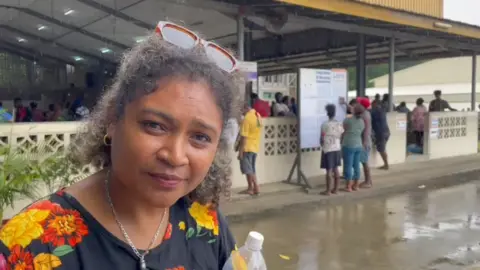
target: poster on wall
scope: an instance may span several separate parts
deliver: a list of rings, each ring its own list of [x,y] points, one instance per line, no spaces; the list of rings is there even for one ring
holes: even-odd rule
[[[343,121],[346,114],[346,110],[345,106],[339,104],[339,100],[342,96],[346,101],[347,95],[347,85],[348,87],[347,71],[339,69],[332,70],[312,69],[299,69],[299,83],[300,115],[300,128],[301,148],[315,148],[320,147],[320,129],[322,124],[328,120],[325,109],[326,104],[332,104],[336,105],[336,120]]]

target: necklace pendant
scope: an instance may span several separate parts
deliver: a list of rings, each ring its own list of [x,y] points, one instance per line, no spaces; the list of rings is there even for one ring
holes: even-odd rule
[[[140,259],[139,265],[140,263],[140,270],[147,270],[147,268],[145,260],[142,256]]]

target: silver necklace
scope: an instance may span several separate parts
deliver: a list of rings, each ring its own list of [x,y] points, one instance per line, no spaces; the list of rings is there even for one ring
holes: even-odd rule
[[[135,254],[139,259],[139,270],[147,270],[147,266],[146,264],[145,257],[149,252],[152,246],[156,241],[159,235],[167,213],[167,209],[165,209],[160,223],[157,229],[155,234],[146,250],[141,254],[138,250],[134,245],[125,229],[123,225],[120,221],[116,212],[110,195],[109,186],[109,178],[110,173],[108,171],[105,183],[105,190],[110,207],[114,216],[115,220],[123,235],[125,239]]]

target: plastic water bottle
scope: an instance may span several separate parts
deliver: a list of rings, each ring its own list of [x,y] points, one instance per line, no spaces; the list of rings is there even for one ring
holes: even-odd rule
[[[239,250],[233,251],[223,268],[223,270],[267,270],[266,264],[261,251],[264,240],[263,235],[257,232],[253,231],[249,233],[244,246],[242,246]]]

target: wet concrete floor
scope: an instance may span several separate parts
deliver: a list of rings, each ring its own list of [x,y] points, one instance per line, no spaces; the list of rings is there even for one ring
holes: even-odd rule
[[[480,269],[480,181],[438,190],[418,189],[401,195],[354,201],[336,206],[327,206],[301,211],[293,211],[256,220],[229,224],[241,247],[249,230],[260,231],[265,237],[264,254],[269,270],[295,269],[302,270],[341,270],[354,269],[358,270],[385,269],[414,270]]]

